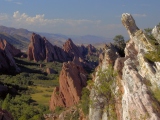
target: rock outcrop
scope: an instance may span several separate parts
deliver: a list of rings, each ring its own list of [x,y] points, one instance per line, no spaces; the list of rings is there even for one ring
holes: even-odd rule
[[[114,66],[114,70],[118,72],[117,81],[115,82],[116,86],[114,91],[115,99],[115,103],[116,109],[114,110],[117,115],[116,119],[121,120],[138,120],[142,119],[149,120],[159,120],[160,118],[159,113],[160,115],[160,105],[158,104],[158,100],[154,98],[153,94],[156,87],[160,88],[160,62],[149,61],[145,56],[148,53],[155,50],[155,45],[151,43],[151,39],[140,30],[136,25],[135,21],[131,15],[125,12],[122,16],[122,23],[126,28],[129,34],[130,38],[129,42],[127,42],[125,50],[125,57],[122,58],[117,55],[114,50],[109,49],[107,50],[105,47],[103,55],[101,55],[101,60],[96,72],[94,81],[96,86],[99,80],[98,72],[100,67],[103,70],[107,69],[108,65],[111,64]],[[90,99],[93,100],[98,98],[101,102],[101,106],[94,102],[95,107],[90,107],[89,116],[89,120],[107,120],[110,116],[110,112],[105,111],[104,108],[103,102],[105,99],[100,96],[94,88],[91,91]],[[152,32],[155,39],[159,42],[159,28],[155,27]],[[114,58],[108,54],[108,50],[114,56]]]
[[[86,86],[86,82],[87,76],[86,78],[86,73],[81,66],[78,66],[72,62],[66,62],[68,63],[63,63],[63,66],[60,74],[59,81],[60,86],[55,88],[51,97],[50,104],[50,110],[56,110],[54,109],[58,106],[65,107],[70,107],[78,103],[80,99],[81,95],[82,88]]]
[[[0,109],[0,120],[14,120],[14,119],[10,113],[8,111]]]
[[[158,25],[154,27],[152,31],[152,33],[154,37],[158,42],[160,45],[160,26]]]
[[[96,90],[96,89],[93,88],[91,91],[90,98],[93,103],[92,104],[90,107],[89,112],[89,120],[106,120],[108,119],[107,115],[107,111],[105,109],[106,105],[103,103],[105,103],[105,99],[98,94]],[[109,65],[114,65],[116,59],[120,57],[119,56],[118,52],[111,43],[110,45],[105,45],[105,47],[102,54],[100,55],[99,66],[97,68],[94,78],[94,85],[97,86],[98,86],[99,82],[99,77],[98,73],[101,69],[103,71],[107,69]]]
[[[21,53],[21,51],[20,50],[15,48],[14,46],[10,44],[5,40],[0,39],[0,49],[5,49],[10,52],[13,57],[15,56],[19,56]]]
[[[34,60],[35,62],[39,61],[43,61],[45,60],[47,62],[57,61],[62,62],[72,61],[74,58],[75,57],[83,59],[84,58],[82,53],[78,47],[73,43],[71,39],[68,39],[63,46],[63,48],[61,48],[51,44],[44,36],[43,39],[40,35],[33,33],[31,39],[31,41],[28,47],[28,53],[27,51],[29,61],[30,60]]]
[[[68,53],[68,58],[69,60],[73,60],[74,57],[78,57],[83,58],[83,57],[80,51],[76,45],[75,45],[71,39],[68,39],[63,46],[63,50],[67,53]]]
[[[21,51],[15,48],[11,45],[5,40],[0,39],[0,59],[1,57],[0,62],[0,73],[13,73],[20,72],[20,70],[16,64],[14,58],[13,60],[13,56],[15,56],[19,54],[20,52]]]
[[[53,46],[46,38],[42,38],[40,35],[33,33],[31,39],[31,41],[28,47],[28,59],[30,60],[34,60],[35,62],[40,61],[46,60],[48,62],[55,61],[59,61],[63,62],[68,60],[66,60],[66,55],[63,49],[60,48],[56,46]]]
[[[96,52],[96,48],[90,44],[86,46],[87,50],[88,50],[88,54],[91,55],[95,53]]]

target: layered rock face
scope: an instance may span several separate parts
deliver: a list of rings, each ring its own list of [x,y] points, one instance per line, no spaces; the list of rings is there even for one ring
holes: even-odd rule
[[[68,53],[68,59],[73,60],[74,57],[78,57],[83,58],[83,57],[80,51],[77,46],[73,43],[71,39],[68,39],[63,46],[63,50],[67,53]]]
[[[0,120],[14,120],[14,119],[10,113],[5,110],[0,109]]]
[[[63,66],[60,74],[59,81],[60,86],[55,88],[52,95],[50,102],[50,110],[54,110],[57,106],[65,107],[69,107],[74,105],[78,103],[80,99],[81,95],[82,88],[86,86],[86,79],[87,81],[86,73],[83,69],[82,67],[77,65],[72,62],[66,62],[68,63],[63,63]]]
[[[144,34],[142,30],[141,30],[136,26],[135,21],[131,15],[127,13],[123,13],[125,14],[122,14],[122,20],[121,18],[123,24],[126,28],[128,32],[130,37],[130,41],[126,44],[125,53],[125,57],[123,58],[118,57],[114,59],[112,59],[112,65],[114,66],[114,70],[118,72],[118,77],[117,82],[116,80],[117,86],[115,90],[115,98],[117,101],[115,103],[116,109],[115,111],[117,115],[117,119],[122,120],[139,120],[143,119],[148,120],[159,120],[160,118],[159,116],[160,112],[160,107],[157,101],[153,96],[152,92],[156,86],[160,87],[160,80],[159,82],[160,76],[160,62],[150,62],[147,58],[146,60],[145,54],[151,51],[155,51],[155,46],[150,42],[151,40]],[[99,106],[98,104],[97,107],[91,108],[93,107],[90,107],[89,116],[90,120],[107,120],[109,115],[109,114],[102,110],[104,109]],[[102,57],[101,63],[99,66],[99,68],[107,69],[108,63],[108,58],[110,61],[111,56],[104,55],[108,53],[105,48],[104,54]],[[96,90],[92,89],[90,97],[92,101],[97,95],[102,102],[102,105],[104,100],[104,99],[98,96]],[[155,39],[159,40],[159,32],[157,28],[155,27],[152,32],[155,37]],[[116,93],[118,93],[118,91],[123,91],[120,95],[121,100],[117,100],[118,97]],[[95,74],[95,86],[98,81],[98,76],[99,75]],[[147,85],[147,82],[151,83],[151,87]],[[99,69],[97,69],[98,73]]]
[[[30,60],[34,60],[36,62],[42,60],[42,61],[45,60],[48,62],[55,61],[62,61],[62,62],[66,61],[66,55],[64,51],[60,48],[56,46],[54,46],[47,40],[45,39],[47,38],[42,38],[40,35],[33,33],[31,39],[31,41],[28,47],[28,59]]]
[[[104,104],[106,100],[100,95],[98,93],[96,90],[96,89],[93,88],[91,91],[90,98],[91,101],[93,102],[89,109],[89,120],[106,120],[108,119],[107,115],[107,111],[105,109],[105,104]],[[107,69],[109,65],[114,65],[115,60],[119,57],[119,55],[117,51],[111,43],[110,45],[106,45],[104,49],[102,55],[101,53],[100,58],[99,67],[98,65],[97,70],[94,77],[94,85],[97,86],[98,86],[99,82],[99,78],[98,73],[101,69],[103,71]]]
[[[20,70],[16,64],[14,58],[13,60],[13,56],[15,56],[19,54],[20,52],[21,51],[15,48],[11,45],[5,40],[0,39],[0,59],[1,57],[0,62],[0,72],[3,73],[13,73],[20,72]]]

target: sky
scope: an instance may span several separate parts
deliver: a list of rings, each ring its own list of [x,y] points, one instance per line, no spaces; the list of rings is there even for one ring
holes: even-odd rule
[[[155,1],[147,0],[90,0],[0,0],[0,25],[17,28],[24,28],[36,32],[40,32],[60,34],[67,35],[91,35],[100,36],[108,38],[112,38],[117,35],[122,35],[127,38],[128,36],[126,29],[123,26],[121,22],[121,17],[122,13],[131,13],[134,18],[138,27],[141,29],[148,28],[152,28],[160,22],[160,0],[153,0]]]

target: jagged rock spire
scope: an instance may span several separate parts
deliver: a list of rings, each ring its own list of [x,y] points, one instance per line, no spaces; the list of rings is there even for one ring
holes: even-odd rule
[[[124,25],[127,30],[130,37],[131,38],[134,36],[136,31],[140,29],[136,26],[136,25],[135,21],[132,16],[131,14],[127,13],[123,13],[122,16],[121,20],[123,25]]]

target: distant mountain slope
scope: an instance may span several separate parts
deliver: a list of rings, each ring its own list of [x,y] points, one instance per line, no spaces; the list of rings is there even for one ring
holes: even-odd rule
[[[50,33],[42,33],[33,31],[36,33],[37,33],[42,36],[46,37],[46,39],[50,41],[53,45],[58,45],[56,46],[62,47],[65,42],[68,38],[71,38],[76,45],[79,44],[79,45],[84,44],[94,44],[96,45],[112,42],[112,40],[111,38],[99,37],[101,36],[87,35],[82,36],[74,35],[66,35]],[[12,44],[18,48],[23,49],[25,50],[28,45],[30,38],[33,32],[26,29],[21,28],[19,29],[9,27],[1,26],[0,27],[0,36],[5,38],[8,42]]]
[[[99,36],[91,35],[85,35],[83,36],[70,36],[73,40],[74,42],[78,44],[83,44],[81,43],[86,44],[94,44],[97,43],[95,44],[100,43],[107,43],[112,42],[113,39],[111,38],[107,38]]]
[[[0,38],[3,39],[4,39],[11,44],[17,48],[22,50],[26,50],[29,43],[29,40],[26,38],[22,36],[16,34],[12,35],[10,35],[6,33],[0,33]]]
[[[16,34],[23,37],[27,38],[29,41],[31,34],[34,32],[30,31],[26,30],[28,29],[24,29],[22,28],[18,29],[10,27],[0,26],[0,33],[6,33],[10,35],[15,35]]]

